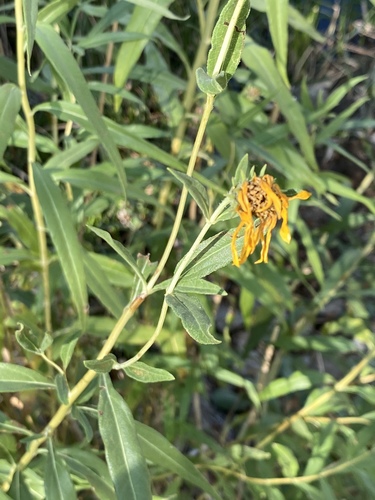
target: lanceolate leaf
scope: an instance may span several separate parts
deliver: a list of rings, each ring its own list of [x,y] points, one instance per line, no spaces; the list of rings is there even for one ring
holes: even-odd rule
[[[0,393],[5,392],[15,392],[38,389],[48,389],[55,388],[55,384],[42,375],[40,373],[25,367],[17,365],[5,363],[0,363]]]
[[[83,456],[74,456],[75,450],[69,449],[63,452],[59,452],[59,456],[63,458],[72,473],[84,478],[88,481],[94,490],[98,497],[108,500],[116,500],[116,498],[114,490],[110,483],[110,478],[108,482],[106,475],[103,478],[103,474],[93,468],[89,460],[88,453],[83,450],[79,450]],[[92,458],[98,460],[96,455]]]
[[[46,462],[44,483],[45,487],[46,497],[47,499],[62,500],[72,499],[73,500],[77,498],[71,478],[64,462],[55,455],[51,439],[48,439],[48,454]]]
[[[110,234],[106,231],[96,228],[89,226],[87,227],[96,234],[109,244],[131,268],[139,278],[144,285],[146,284],[145,279],[142,274],[130,252],[120,243],[112,238]]]
[[[104,443],[106,459],[118,499],[135,500],[152,500],[150,481],[145,459],[142,453],[138,439],[132,414],[125,402],[113,387],[108,375],[101,376],[101,387],[98,411],[100,432]]]
[[[14,129],[16,118],[20,108],[21,100],[21,92],[14,84],[5,84],[0,87],[0,161],[1,161],[11,135]]]
[[[222,268],[232,262],[232,256],[230,247],[231,241],[231,236],[229,232],[222,232],[202,242],[197,249],[189,265],[183,275],[181,282],[181,284],[185,282],[185,278],[190,280],[206,276],[217,270]],[[237,250],[239,250],[243,243],[243,236],[237,239],[236,244]]]
[[[73,223],[70,212],[62,195],[60,190],[55,184],[48,173],[37,165],[33,165],[33,169],[37,193],[51,238],[56,249],[63,272],[71,293],[72,298],[78,312],[83,327],[84,327],[88,300],[82,255],[82,251]]]
[[[166,295],[166,302],[171,307],[174,312],[181,320],[183,325],[187,332],[193,339],[202,344],[217,344],[221,342],[214,338],[209,332],[211,325],[210,319],[197,298],[193,296],[184,294],[176,291],[175,293]]]
[[[38,22],[43,22],[51,24],[55,23],[71,10],[80,0],[55,0],[51,2],[48,2],[46,6],[39,12],[38,17]]]
[[[250,4],[249,0],[245,0],[235,25],[231,38],[229,47],[225,58],[222,65],[216,73],[223,71],[228,81],[231,78],[236,70],[240,61],[246,30],[246,20],[250,11]],[[217,61],[229,28],[229,24],[239,0],[230,0],[224,7],[216,24],[212,36],[211,48],[208,55],[207,66],[207,74],[212,77],[216,76],[214,72]]]
[[[38,11],[38,0],[23,0],[23,8],[25,24],[25,28],[27,41],[27,65],[29,73],[31,73],[30,68],[30,61],[35,35],[35,28],[37,19]]]
[[[202,489],[204,491],[217,500],[221,499],[214,489],[199,471],[195,467],[186,456],[185,456],[176,448],[163,436],[155,430],[137,421],[135,421],[136,429],[139,439],[142,451],[147,459],[156,464],[161,466]]]
[[[275,50],[276,56],[276,64],[279,72],[283,79],[285,84],[289,87],[290,86],[287,74],[287,62],[288,40],[288,0],[266,0],[267,15],[268,19],[270,32]]]
[[[252,41],[244,47],[242,60],[248,68],[255,72],[267,89],[267,93],[266,97],[270,97],[277,102],[288,123],[289,128],[298,141],[307,161],[311,168],[318,169],[315,157],[312,138],[309,135],[305,119],[300,106],[288,89],[278,71],[269,51]]]
[[[185,186],[189,193],[193,198],[196,202],[204,215],[207,219],[209,217],[208,194],[204,186],[200,182],[188,175],[175,171],[168,169],[172,174],[175,177]]]
[[[100,140],[110,159],[116,167],[120,182],[124,192],[124,197],[126,197],[126,178],[120,155],[114,142],[106,126],[79,67],[71,52],[53,28],[47,24],[37,23],[36,40],[50,63],[60,76],[64,80],[82,108]]]
[[[147,383],[152,383],[175,380],[175,378],[172,374],[167,371],[163,369],[156,368],[148,365],[142,362],[137,362],[129,366],[124,368],[125,373],[130,377],[140,382]]]

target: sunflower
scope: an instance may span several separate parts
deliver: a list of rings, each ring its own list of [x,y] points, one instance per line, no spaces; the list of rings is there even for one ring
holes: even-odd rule
[[[282,219],[280,231],[280,236],[285,242],[289,243],[291,239],[291,235],[288,225],[288,213],[289,201],[296,199],[307,200],[312,194],[303,190],[292,196],[288,197],[280,188],[271,175],[266,174],[261,177],[254,176],[250,181],[244,181],[238,192],[237,199],[238,204],[236,210],[241,219],[239,224],[232,236],[231,248],[233,259],[233,264],[238,267],[246,261],[249,255],[253,253],[258,243],[262,243],[260,258],[255,263],[268,262],[268,253],[272,232],[275,227],[278,220]],[[245,226],[244,241],[240,256],[238,256],[236,245],[236,240],[240,231]]]

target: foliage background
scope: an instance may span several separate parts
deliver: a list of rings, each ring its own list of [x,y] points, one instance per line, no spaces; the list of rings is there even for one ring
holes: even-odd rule
[[[373,1],[328,3],[253,0],[241,63],[225,91],[217,95],[195,165],[194,178],[202,184],[193,186],[177,172],[186,172],[207,97],[196,88],[195,68],[205,66],[213,26],[225,2],[209,1],[102,2],[65,0],[18,2],[1,5],[0,108],[0,298],[2,361],[0,368],[0,433],[2,498],[151,498],[150,482],[154,498],[316,498],[373,497],[374,487],[374,269],[374,5]],[[197,335],[169,309],[163,318],[163,295],[184,255],[192,248],[206,223],[201,208],[217,207],[232,186],[232,179],[244,154],[259,173],[263,164],[285,189],[310,189],[314,196],[307,202],[291,204],[290,218],[294,233],[290,246],[274,236],[269,264],[254,265],[254,257],[238,270],[230,265],[228,232],[239,223],[232,208],[207,233],[206,239],[224,234],[212,251],[203,249],[189,266],[180,292],[197,318]],[[148,289],[171,234],[181,196],[181,179],[191,192],[170,257]],[[26,27],[26,55],[15,20],[22,9]],[[99,363],[96,358],[114,337],[112,354]],[[216,346],[205,330],[208,319],[212,325],[211,334],[222,342]],[[82,384],[87,368],[92,368],[92,380]],[[138,360],[151,338],[150,349]],[[126,314],[126,328],[118,321]],[[196,193],[203,188],[205,202]]]

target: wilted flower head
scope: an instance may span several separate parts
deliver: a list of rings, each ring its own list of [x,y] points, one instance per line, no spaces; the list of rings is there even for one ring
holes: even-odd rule
[[[298,199],[307,200],[312,194],[304,190],[290,197],[283,193],[271,175],[264,175],[261,177],[254,176],[250,181],[244,181],[238,192],[237,198],[238,204],[236,210],[241,220],[232,237],[231,247],[233,259],[233,264],[238,267],[245,262],[249,255],[253,253],[258,243],[262,244],[260,259],[255,263],[268,262],[268,253],[272,231],[275,227],[278,220],[282,219],[280,231],[280,236],[285,242],[289,243],[291,239],[290,231],[288,225],[288,214],[289,200]],[[245,229],[244,242],[240,256],[238,256],[236,245],[236,239],[243,226]]]

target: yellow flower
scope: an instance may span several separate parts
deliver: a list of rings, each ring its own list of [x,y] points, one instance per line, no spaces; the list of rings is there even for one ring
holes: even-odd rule
[[[290,197],[283,193],[271,175],[265,175],[261,177],[254,176],[250,181],[245,181],[240,188],[237,197],[238,205],[236,210],[241,219],[240,223],[232,235],[231,249],[233,258],[233,264],[238,267],[246,261],[249,255],[253,253],[258,243],[262,244],[260,259],[254,263],[268,262],[268,253],[272,231],[275,227],[278,220],[282,219],[280,231],[280,236],[285,242],[289,243],[291,239],[291,235],[288,225],[288,213],[289,201],[295,199],[307,200],[312,194],[304,190]],[[245,226],[244,242],[240,256],[238,256],[236,245],[236,240],[239,232]],[[258,224],[256,226],[254,218],[257,219]]]

